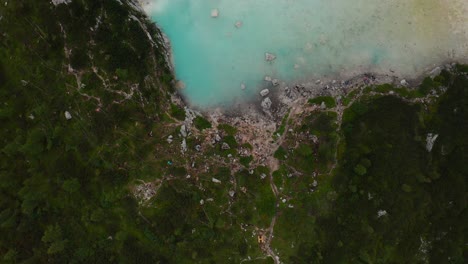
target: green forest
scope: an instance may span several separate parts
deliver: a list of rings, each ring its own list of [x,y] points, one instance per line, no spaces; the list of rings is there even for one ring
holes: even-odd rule
[[[98,0],[76,0],[55,7],[50,1],[21,0],[0,6],[0,257],[1,263],[276,263],[259,243],[259,234],[267,232],[274,222],[274,233],[269,248],[285,263],[468,263],[467,235],[468,125],[468,65],[458,65],[434,78],[425,78],[418,88],[398,88],[391,85],[362,87],[341,100],[326,96],[309,100],[308,105],[325,103],[326,108],[309,113],[294,124],[288,112],[270,140],[284,139],[273,155],[279,166],[273,169],[239,150],[252,150],[251,142],[240,142],[238,129],[228,124],[212,125],[207,117],[194,118],[194,131],[200,135],[211,129],[218,129],[221,143],[210,148],[195,149],[202,143],[200,137],[187,136],[188,154],[181,155],[179,146],[169,145],[168,134],[180,141],[181,122],[186,116],[182,105],[171,102],[174,83],[160,30],[135,8],[132,1]],[[157,192],[149,199],[139,199],[135,194],[142,182],[153,184]],[[338,103],[346,106],[341,120],[335,110]],[[437,135],[437,139],[428,151],[428,135]],[[229,159],[239,159],[240,167],[234,170]]]

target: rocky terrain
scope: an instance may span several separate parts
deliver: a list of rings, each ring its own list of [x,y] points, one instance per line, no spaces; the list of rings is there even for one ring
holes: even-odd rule
[[[464,259],[466,212],[467,108],[468,92],[467,65],[448,64],[427,72],[425,76],[414,80],[368,74],[342,81],[324,80],[301,84],[287,84],[268,80],[256,99],[238,108],[202,110],[190,108],[178,94],[170,63],[168,44],[159,29],[147,19],[134,0],[72,1],[8,1],[0,10],[0,115],[2,125],[0,145],[0,263],[286,263],[462,263]]]

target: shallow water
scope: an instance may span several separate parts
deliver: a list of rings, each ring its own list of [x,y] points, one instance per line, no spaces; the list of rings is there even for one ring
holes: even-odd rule
[[[398,75],[407,76],[417,74],[427,67],[444,60],[466,57],[468,49],[466,6],[463,0],[394,0],[380,1],[370,0],[315,0],[151,0],[144,7],[156,23],[160,26],[171,41],[176,77],[184,83],[185,87],[182,91],[191,104],[199,107],[228,106],[235,102],[247,100],[258,93],[259,89],[267,84],[264,80],[265,74],[286,82],[338,75],[342,76],[369,71],[380,73],[394,72]],[[271,62],[265,61],[265,52],[274,53],[277,58]],[[219,15],[216,19],[210,16],[213,9],[219,9]],[[236,27],[236,22],[241,22],[242,26]],[[245,83],[245,90],[240,89]]]

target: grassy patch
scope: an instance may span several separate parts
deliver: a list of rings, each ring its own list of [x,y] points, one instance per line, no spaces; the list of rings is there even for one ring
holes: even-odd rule
[[[250,163],[253,159],[253,157],[251,154],[250,156],[244,157],[240,157],[239,161],[244,167],[248,168]]]
[[[196,128],[201,131],[205,129],[211,128],[212,126],[210,122],[206,119],[204,117],[198,116],[193,120],[193,121]]]
[[[311,99],[309,99],[308,103],[311,104],[321,105],[324,102],[327,108],[332,108],[336,106],[336,102],[334,98],[330,96],[321,96]]]
[[[219,124],[217,128],[220,130],[224,131],[228,135],[234,136],[237,132],[237,128],[234,127],[230,125],[226,124]]]

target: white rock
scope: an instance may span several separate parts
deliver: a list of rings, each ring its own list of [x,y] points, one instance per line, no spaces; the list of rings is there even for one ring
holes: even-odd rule
[[[426,142],[426,149],[428,152],[432,152],[431,151],[433,147],[435,142],[439,135],[437,134],[433,135],[435,134],[430,133],[428,135],[427,133]]]
[[[269,62],[274,60],[276,59],[276,55],[271,53],[266,52],[265,55],[265,60]]]
[[[287,200],[283,198],[282,201],[284,204]]]
[[[230,146],[225,142],[224,141],[221,147],[223,150],[227,150],[230,149]]]
[[[33,114],[31,114],[27,117],[30,118],[32,120],[36,119],[35,118]]]
[[[202,198],[200,201],[200,205],[203,205],[204,204],[204,200]]]
[[[325,102],[322,102],[320,106],[320,110],[321,109],[323,110],[327,108]]]
[[[72,115],[69,113],[71,112],[65,111],[65,118],[68,120],[72,119]]]
[[[185,125],[182,125],[180,129],[180,134],[181,132],[182,137],[185,137],[183,138],[187,137],[187,130]]]
[[[261,103],[262,108],[266,109],[267,110],[271,108],[272,102],[270,98],[268,97],[266,97]]]
[[[216,18],[219,16],[219,11],[216,7],[215,9],[212,9],[211,12],[211,17]]]
[[[406,80],[404,79],[400,81],[400,84],[403,86],[407,86],[408,84]]]
[[[181,144],[181,146],[182,152],[186,152],[187,150],[187,146],[185,138],[184,138]]]
[[[267,89],[262,89],[264,90],[260,91],[260,95],[263,97],[267,96],[269,94],[269,90]]]
[[[312,184],[313,187],[317,187],[318,183],[315,179]]]
[[[56,6],[63,3],[63,4],[67,4],[71,2],[73,0],[52,0],[52,3]]]
[[[221,182],[221,181],[215,178],[212,178],[212,182],[215,183],[220,184]]]
[[[261,180],[262,179],[266,178],[266,174],[264,173],[263,172],[260,176]]]
[[[387,211],[385,210],[379,210],[377,213],[377,217],[379,218],[383,216],[387,215]]]
[[[186,179],[190,179],[191,177],[191,175],[187,175],[186,178]]]
[[[439,75],[440,75],[440,74],[442,70],[440,67],[437,67],[435,68],[431,71],[429,75],[430,75],[431,78],[433,78]]]

